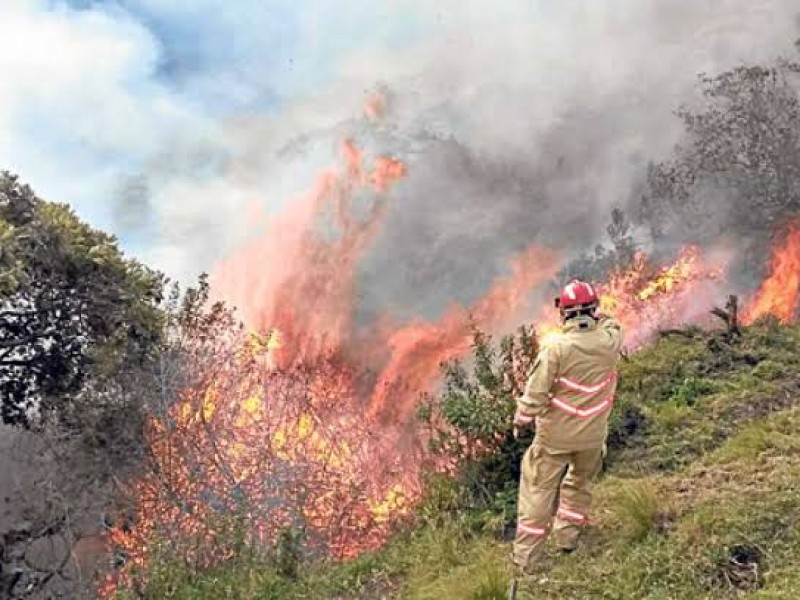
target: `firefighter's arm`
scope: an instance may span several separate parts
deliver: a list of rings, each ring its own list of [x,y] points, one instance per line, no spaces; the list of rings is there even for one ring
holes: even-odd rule
[[[518,399],[514,422],[515,429],[528,426],[550,406],[550,392],[557,376],[558,366],[558,349],[551,346],[545,346],[540,351],[535,361],[532,372],[526,383],[523,395]]]
[[[623,342],[623,330],[619,322],[609,315],[599,314],[598,317],[598,326],[611,340],[614,348],[617,352],[621,351]]]

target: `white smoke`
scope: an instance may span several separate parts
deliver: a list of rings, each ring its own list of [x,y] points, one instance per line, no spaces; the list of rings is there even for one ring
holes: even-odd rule
[[[102,52],[82,56],[87,69],[101,67],[102,78],[87,88],[101,90],[86,103],[83,87],[70,76],[65,94],[57,79],[44,73],[24,81],[56,81],[47,98],[66,98],[71,121],[102,149],[137,146],[139,159],[130,168],[98,160],[102,168],[82,170],[95,176],[51,178],[70,188],[66,199],[49,185],[49,197],[66,200],[80,195],[80,184],[88,196],[115,179],[135,178],[147,195],[129,193],[122,183],[103,194],[117,193],[119,224],[134,229],[135,254],[171,275],[189,281],[247,238],[262,231],[261,211],[268,216],[313,186],[315,173],[336,164],[340,138],[354,135],[371,153],[397,154],[407,161],[410,177],[400,187],[381,237],[363,266],[362,280],[366,307],[390,305],[401,311],[437,312],[451,299],[470,300],[502,269],[508,254],[535,240],[567,251],[590,246],[602,236],[608,210],[635,195],[647,161],[663,159],[680,138],[681,126],[673,111],[682,102],[693,102],[697,73],[714,73],[747,61],[765,63],[795,52],[797,0],[395,0],[392,4],[353,0],[346,3],[236,3],[223,19],[210,9],[211,3],[151,2],[150,0],[92,4],[87,12],[66,11],[35,18],[26,2],[12,0],[17,15],[24,15],[30,29],[49,27],[61,36],[39,46],[81,47],[81,39],[100,40]],[[234,62],[181,78],[178,90],[157,68],[166,58],[148,29],[158,20],[205,22],[192,46],[200,61],[224,55]],[[380,86],[389,91],[390,110],[376,132],[362,117],[363,100]],[[278,90],[279,100],[264,108],[214,111],[209,108],[221,97],[247,98]],[[290,15],[294,41],[291,58],[281,68],[267,67],[270,37],[282,39]],[[0,144],[10,157],[14,148],[25,148],[27,164],[45,154],[40,145]],[[27,63],[4,51],[6,72]],[[65,72],[55,59],[48,70],[72,73],[82,61],[69,61]],[[118,49],[124,59],[109,63],[103,48]],[[43,174],[59,167],[55,158],[42,167]],[[58,114],[60,103],[47,101],[50,114]],[[4,113],[0,99],[0,124],[20,105]],[[128,6],[149,11],[149,22]],[[129,91],[131,77],[140,85],[136,94]],[[125,218],[125,212],[142,211],[141,218]],[[133,50],[144,53],[140,62],[131,59]],[[87,123],[102,123],[96,136]]]
[[[590,247],[602,236],[611,207],[634,198],[649,160],[664,159],[679,140],[683,127],[673,112],[681,103],[695,101],[697,74],[718,72],[745,62],[769,62],[790,51],[797,34],[793,3],[778,0],[687,3],[619,0],[610,2],[494,3],[490,10],[481,2],[406,3],[426,26],[419,42],[399,51],[357,52],[342,62],[337,83],[312,100],[292,107],[276,121],[262,121],[261,137],[271,139],[298,132],[359,131],[345,116],[377,80],[391,89],[391,108],[383,136],[361,136],[374,150],[397,150],[410,164],[410,176],[400,189],[383,234],[363,266],[362,286],[365,309],[389,307],[402,314],[439,314],[452,300],[471,301],[485,290],[511,253],[535,241],[569,252]],[[261,148],[256,142],[248,152],[258,154]]]
[[[679,140],[682,126],[672,111],[695,97],[697,74],[717,72],[745,62],[769,62],[794,50],[796,5],[788,0],[672,2],[649,0],[523,2],[446,1],[442,2],[397,2],[386,18],[403,14],[415,25],[407,43],[391,48],[360,48],[339,58],[331,84],[266,116],[253,114],[226,129],[238,174],[216,183],[215,231],[226,231],[225,242],[208,251],[204,226],[177,239],[166,229],[157,248],[173,247],[167,270],[184,273],[209,267],[212,255],[234,245],[244,232],[239,194],[256,197],[270,210],[311,187],[316,170],[335,163],[339,139],[350,134],[372,151],[400,154],[410,165],[409,177],[401,186],[383,233],[363,267],[363,293],[367,306],[390,306],[401,312],[439,312],[448,301],[473,299],[501,269],[508,254],[536,240],[565,250],[589,247],[602,235],[611,205],[624,204],[635,193],[648,160],[662,160]],[[390,108],[380,131],[372,132],[360,115],[365,97],[380,85],[389,90]],[[155,205],[163,223],[194,218],[181,213],[186,202],[165,189]],[[309,15],[308,32],[325,26]]]

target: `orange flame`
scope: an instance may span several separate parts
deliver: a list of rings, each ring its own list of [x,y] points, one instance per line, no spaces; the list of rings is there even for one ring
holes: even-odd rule
[[[213,289],[238,307],[246,323],[256,330],[277,329],[286,340],[291,340],[278,353],[286,365],[303,356],[317,356],[343,345],[350,332],[352,308],[355,302],[355,269],[362,252],[378,231],[387,207],[384,196],[394,184],[406,175],[406,167],[400,160],[383,157],[376,159],[372,169],[365,168],[363,154],[349,139],[341,146],[346,169],[339,172],[332,170],[322,173],[313,192],[273,219],[265,235],[242,248],[220,264],[213,279]],[[363,221],[355,217],[354,198],[356,194],[370,191],[376,194]],[[326,217],[329,236],[319,236],[320,216]]]
[[[415,418],[418,398],[438,381],[440,363],[465,355],[471,346],[471,323],[485,329],[500,329],[526,308],[528,293],[552,279],[560,265],[555,253],[533,246],[513,259],[509,275],[499,280],[471,307],[452,305],[438,322],[418,320],[398,325],[385,316],[369,326],[354,326],[357,263],[384,223],[390,193],[409,171],[398,158],[379,156],[371,160],[349,139],[341,146],[342,167],[322,172],[312,192],[272,219],[263,238],[245,245],[220,264],[211,282],[215,293],[237,306],[252,334],[230,341],[229,352],[210,373],[201,372],[166,415],[152,417],[147,430],[154,470],[132,485],[130,494],[137,504],[138,520],[131,531],[113,530],[112,540],[129,555],[129,565],[120,575],[123,582],[148,561],[151,543],[166,536],[195,566],[211,565],[234,551],[215,527],[221,514],[245,515],[251,542],[273,544],[281,528],[303,528],[309,535],[309,549],[344,558],[380,546],[419,498],[423,452]],[[671,264],[657,269],[642,253],[598,287],[602,311],[612,313],[625,328],[628,348],[642,346],[658,328],[683,324],[706,312],[717,298],[725,261],[704,256],[696,246],[686,246]],[[769,311],[788,321],[797,307],[800,266],[800,226],[791,223],[785,244],[774,252],[771,274],[746,312],[749,320]],[[540,339],[559,332],[557,313],[552,309],[541,311]]]
[[[698,248],[694,247],[689,247],[684,249],[675,263],[665,268],[651,281],[645,285],[643,289],[635,295],[640,301],[645,301],[659,294],[668,294],[678,286],[693,277],[697,271],[698,263],[700,260],[700,253]]]
[[[658,329],[681,325],[703,315],[712,305],[719,292],[716,284],[720,282],[725,269],[724,260],[704,260],[700,249],[695,246],[685,246],[679,252],[674,262],[659,269],[653,267],[643,253],[637,253],[629,267],[612,272],[607,282],[595,284],[600,296],[600,311],[614,316],[625,330],[626,348],[634,349],[647,342]],[[543,310],[538,332],[542,342],[546,344],[548,338],[559,332],[557,312],[553,309]]]
[[[743,317],[743,323],[749,324],[761,317],[769,314],[774,316],[782,322],[787,323],[793,322],[796,316],[800,294],[800,221],[796,219],[788,224],[784,239],[781,244],[774,247],[770,263],[769,274],[752,300],[747,304]]]
[[[552,278],[557,269],[558,261],[552,252],[532,246],[525,252],[512,259],[510,276],[495,283],[487,295],[469,310],[454,305],[438,323],[414,322],[393,331],[386,337],[385,342],[391,353],[388,363],[384,366],[374,390],[367,418],[377,418],[383,423],[394,423],[406,421],[411,417],[419,394],[426,391],[439,374],[440,364],[462,355],[468,351],[471,343],[470,318],[482,327],[494,329],[524,306],[526,296],[531,290]]]
[[[727,257],[705,258],[697,246],[685,246],[679,252],[674,262],[660,269],[654,269],[644,255],[638,253],[630,269],[613,273],[607,284],[601,286],[601,310],[609,312],[615,316],[626,330],[626,346],[630,349],[638,348],[649,340],[654,333],[660,329],[679,326],[705,316],[720,293],[720,287],[727,264]]]
[[[212,524],[220,514],[244,511],[257,542],[273,543],[280,528],[302,525],[309,534],[308,547],[338,557],[350,557],[380,545],[419,496],[423,441],[417,433],[416,408],[420,393],[428,390],[439,378],[439,363],[468,352],[472,336],[470,321],[483,328],[499,326],[524,307],[527,293],[554,275],[559,263],[554,253],[533,247],[512,260],[510,273],[470,308],[452,306],[438,323],[418,321],[393,327],[385,316],[365,333],[357,333],[353,321],[357,261],[384,221],[387,194],[407,173],[406,165],[396,158],[377,157],[369,168],[363,152],[349,140],[342,145],[343,169],[323,172],[313,193],[272,221],[264,238],[248,244],[222,263],[212,279],[212,291],[236,304],[253,334],[232,343],[229,356],[220,359],[218,368],[184,391],[182,401],[164,417],[151,420],[148,437],[155,468],[129,491],[138,504],[139,521],[131,533],[116,532],[116,542],[130,557],[133,568],[146,563],[149,545],[160,536],[176,540],[185,558],[199,565],[212,564],[230,552]],[[366,216],[356,217],[366,201]]]

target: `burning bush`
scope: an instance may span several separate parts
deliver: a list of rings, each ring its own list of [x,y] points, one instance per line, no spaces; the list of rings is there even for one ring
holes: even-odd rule
[[[200,326],[189,330],[192,337],[182,358],[192,375],[181,389],[178,402],[152,414],[147,431],[149,451],[141,477],[125,489],[137,516],[134,526],[113,530],[113,541],[129,561],[119,575],[127,585],[135,584],[157,544],[160,552],[194,569],[205,569],[238,554],[245,548],[264,557],[285,546],[288,531],[302,544],[304,554],[345,558],[379,546],[418,494],[414,469],[404,469],[403,462],[414,453],[400,455],[355,412],[360,374],[350,369],[337,354],[325,354],[313,362],[277,367],[272,357],[278,343],[275,334],[262,339],[233,326],[228,312],[220,310],[199,318]],[[119,581],[108,582],[107,591],[114,589]]]

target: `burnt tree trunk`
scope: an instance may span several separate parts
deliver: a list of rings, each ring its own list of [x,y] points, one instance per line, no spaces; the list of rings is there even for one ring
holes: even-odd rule
[[[739,324],[738,305],[738,297],[734,295],[730,295],[724,309],[716,307],[711,310],[712,314],[720,318],[726,325],[726,338],[731,339],[741,336],[741,329]]]

